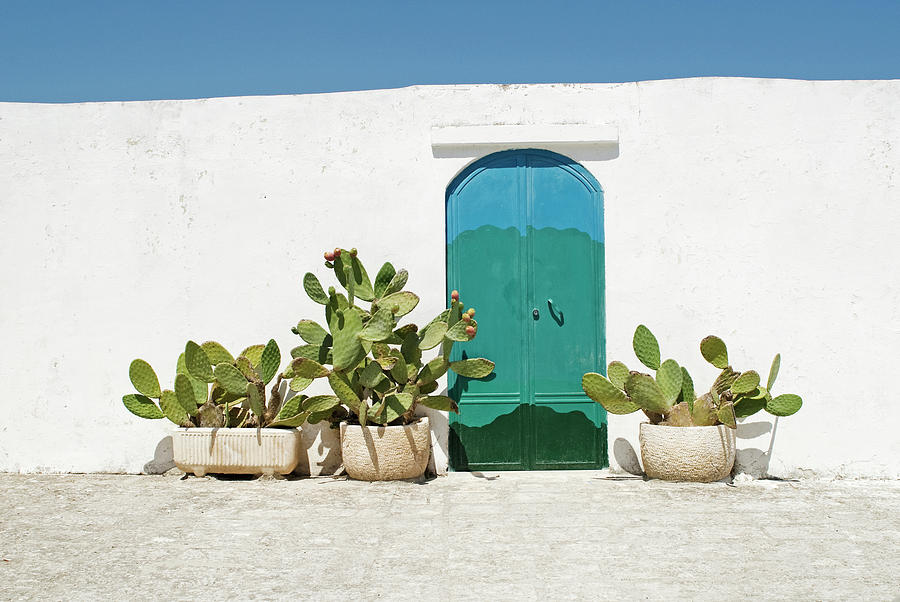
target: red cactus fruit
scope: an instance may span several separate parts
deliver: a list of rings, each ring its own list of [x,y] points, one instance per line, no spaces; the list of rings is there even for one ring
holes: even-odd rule
[[[466,334],[470,337],[474,337],[476,330],[473,326],[467,326],[465,330],[466,330]]]
[[[467,312],[470,317],[474,317],[475,313],[475,309],[473,308],[469,308]]]
[[[351,258],[352,257],[356,257],[357,255],[357,250],[356,248],[352,248],[350,251]]]
[[[466,313],[467,314],[462,314],[462,315],[461,319],[465,322],[467,322],[467,323],[471,321],[471,317],[470,315]]]
[[[451,299],[454,301],[458,301],[459,299],[459,293],[457,290],[453,290],[451,293]]]
[[[325,251],[327,252],[324,253],[324,258],[328,261],[332,261],[336,258],[335,257],[334,253]]]
[[[341,249],[339,248],[335,248],[333,252],[334,257],[340,257],[341,253]]]

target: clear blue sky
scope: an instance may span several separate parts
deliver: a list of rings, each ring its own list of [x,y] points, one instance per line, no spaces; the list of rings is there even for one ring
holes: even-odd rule
[[[420,0],[416,2],[303,0],[287,1],[132,0],[94,1],[0,0],[0,101],[55,102],[152,99],[300,93],[397,87],[415,84],[549,82],[612,82],[711,75],[824,79],[900,79],[900,1],[667,1],[516,1]]]

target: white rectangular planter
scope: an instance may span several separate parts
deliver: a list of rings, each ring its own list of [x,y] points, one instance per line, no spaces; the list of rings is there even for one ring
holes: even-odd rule
[[[200,476],[210,473],[241,474],[289,474],[296,468],[300,457],[300,432],[296,429],[264,428],[258,432],[256,428],[179,428],[173,435],[173,448],[174,462],[179,469]]]

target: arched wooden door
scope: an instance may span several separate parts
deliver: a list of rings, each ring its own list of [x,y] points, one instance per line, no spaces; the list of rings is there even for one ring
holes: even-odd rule
[[[608,466],[605,410],[585,396],[580,386],[583,373],[601,370],[605,363],[603,210],[601,187],[584,168],[564,156],[542,150],[515,150],[492,154],[474,163],[456,178],[447,189],[447,260],[448,290],[458,289],[466,308],[475,307],[479,328],[478,336],[468,344],[455,346],[453,360],[469,356],[490,358],[496,362],[495,374],[483,382],[449,374],[450,395],[459,401],[460,415],[450,414],[450,461],[452,470],[523,470],[597,468]]]

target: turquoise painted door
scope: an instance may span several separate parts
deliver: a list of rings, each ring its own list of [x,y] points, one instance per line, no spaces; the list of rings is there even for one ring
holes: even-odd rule
[[[602,191],[588,171],[566,157],[538,149],[495,153],[475,163],[458,176],[447,190],[447,260],[448,290],[458,289],[466,307],[475,307],[479,330],[475,340],[455,347],[451,359],[483,356],[496,361],[495,374],[484,380],[471,380],[449,373],[450,395],[459,401],[460,415],[450,414],[450,462],[453,470],[512,470],[598,468],[607,466],[606,415],[602,407],[586,397],[580,387],[582,374],[605,367],[604,332],[604,260],[602,210]]]

